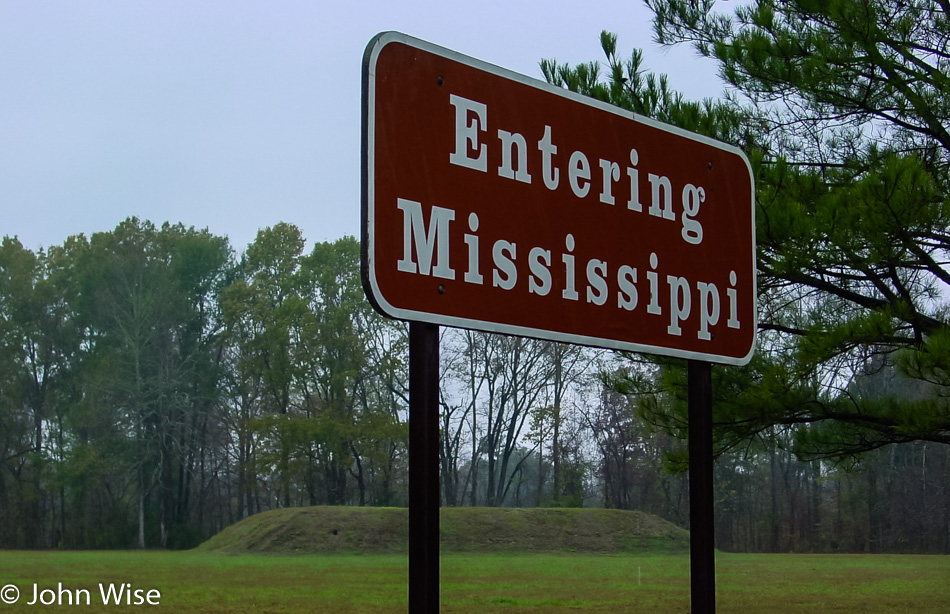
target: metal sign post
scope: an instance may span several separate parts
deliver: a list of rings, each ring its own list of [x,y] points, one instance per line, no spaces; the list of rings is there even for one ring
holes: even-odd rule
[[[435,613],[439,611],[439,519],[440,497],[439,468],[439,325],[411,321],[409,328],[409,572],[409,611],[415,613]]]
[[[690,531],[691,613],[696,614],[715,614],[714,498],[713,489],[713,458],[711,364],[703,361],[690,360],[687,367],[688,403],[688,427]]]

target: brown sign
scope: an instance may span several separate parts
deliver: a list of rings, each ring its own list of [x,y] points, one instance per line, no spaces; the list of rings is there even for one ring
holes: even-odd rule
[[[756,297],[753,188],[750,164],[738,149],[508,71],[398,33],[382,33],[369,42],[364,59],[363,160],[363,279],[366,292],[377,309],[390,317],[595,346],[684,357],[728,364],[744,364],[752,357],[756,328]]]

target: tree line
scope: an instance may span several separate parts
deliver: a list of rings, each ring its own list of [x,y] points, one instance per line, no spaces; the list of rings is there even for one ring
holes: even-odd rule
[[[33,252],[9,236],[0,245],[0,461],[0,544],[4,547],[188,547],[249,514],[280,507],[318,505],[407,505],[407,326],[378,316],[363,297],[359,274],[359,245],[352,237],[315,245],[308,254],[299,228],[284,223],[263,230],[239,257],[224,238],[202,230],[129,218],[112,231],[71,237],[63,245]],[[536,340],[444,328],[442,335],[440,471],[444,506],[595,506],[645,510],[688,527],[686,476],[682,472],[683,443],[650,414],[680,404],[676,385],[631,393],[616,384],[634,377],[657,384],[674,369],[635,357]],[[949,447],[930,443],[896,446],[866,456],[854,467],[795,457],[787,435],[778,430],[722,454],[716,467],[719,545],[726,550],[876,550],[947,551]],[[850,394],[883,397],[889,388],[914,386],[887,364],[853,383]]]
[[[399,500],[399,463],[405,449],[403,327],[374,316],[362,296],[358,273],[359,245],[351,238],[317,245],[306,255],[299,229],[285,223],[263,230],[238,260],[225,238],[175,224],[160,227],[131,217],[111,231],[69,238],[64,245],[33,253],[8,236],[0,249],[0,312],[3,316],[0,393],[0,431],[2,544],[24,546],[171,546],[192,544],[241,517],[278,506],[352,503],[396,504]]]

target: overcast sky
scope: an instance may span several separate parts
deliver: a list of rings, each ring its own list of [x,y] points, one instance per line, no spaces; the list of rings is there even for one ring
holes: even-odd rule
[[[241,252],[259,229],[283,221],[297,224],[310,241],[332,240],[347,234],[359,236],[360,170],[360,75],[363,49],[379,31],[397,30],[526,75],[540,79],[539,61],[545,57],[572,64],[603,59],[598,36],[603,28],[617,33],[624,57],[635,47],[645,48],[648,70],[669,73],[672,86],[693,98],[720,96],[722,88],[711,62],[698,58],[692,48],[661,49],[652,42],[651,14],[639,0],[593,0],[586,2],[495,0],[456,2],[446,0],[326,2],[317,0],[0,0],[0,235],[16,235],[30,249],[62,243],[68,235],[109,230],[131,215],[156,222],[179,222],[230,237],[232,245]]]

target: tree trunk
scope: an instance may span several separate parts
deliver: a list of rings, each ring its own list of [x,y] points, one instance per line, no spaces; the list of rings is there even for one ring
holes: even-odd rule
[[[141,487],[144,480],[140,477],[139,483],[140,485],[138,496],[138,549],[145,549],[145,532],[144,528],[145,520],[145,497],[143,488]]]

